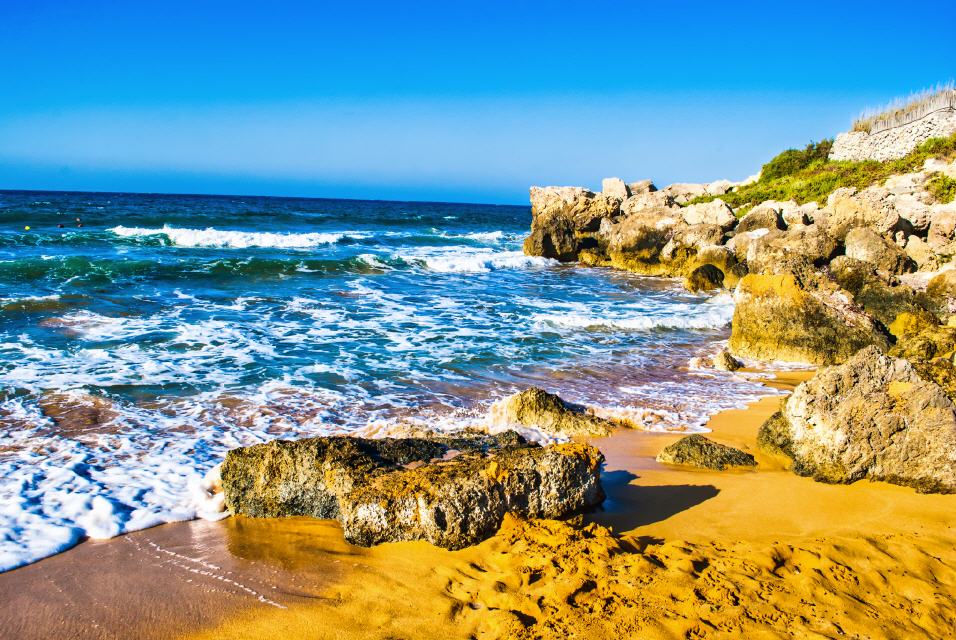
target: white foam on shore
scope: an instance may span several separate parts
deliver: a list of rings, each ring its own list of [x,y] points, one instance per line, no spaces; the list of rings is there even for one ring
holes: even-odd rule
[[[369,237],[367,233],[351,231],[328,233],[282,233],[221,230],[213,228],[199,229],[177,228],[166,225],[161,228],[141,228],[118,226],[108,230],[121,237],[139,237],[166,236],[173,245],[181,247],[210,248],[263,248],[306,249],[335,243],[346,238],[359,239]]]

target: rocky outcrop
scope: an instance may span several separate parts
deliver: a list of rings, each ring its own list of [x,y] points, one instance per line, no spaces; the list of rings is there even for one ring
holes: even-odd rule
[[[685,280],[685,288],[690,291],[694,292],[718,289],[722,287],[724,283],[724,273],[717,267],[712,264],[704,264],[697,267],[689,274]]]
[[[910,361],[882,354],[875,346],[860,351],[842,365],[823,369],[812,379],[799,385],[780,411],[761,428],[759,444],[766,449],[790,456],[794,472],[825,482],[847,483],[866,478],[915,487],[920,492],[956,492],[956,406],[941,386],[921,375]]]
[[[495,403],[491,408],[490,417],[491,423],[500,426],[510,426],[531,427],[548,434],[573,436],[577,435],[608,436],[615,425],[608,420],[595,415],[583,406],[567,403],[558,396],[536,387],[532,387]]]
[[[542,256],[564,261],[575,261],[582,249],[597,246],[592,234],[598,231],[602,220],[615,218],[620,212],[621,200],[603,193],[597,194],[589,190],[577,187],[531,187],[532,221],[531,233],[524,243],[524,252],[529,255]]]
[[[756,461],[752,455],[738,449],[714,442],[699,434],[694,434],[683,438],[672,444],[665,447],[657,457],[657,461],[668,464],[690,466],[721,471],[729,467],[756,467]]]
[[[884,349],[889,348],[889,338],[875,320],[853,302],[851,295],[833,283],[821,280],[806,282],[791,274],[751,274],[741,280],[735,292],[736,303],[729,346],[733,354],[758,360],[800,362],[821,365],[842,362],[867,345],[875,344]]]
[[[784,229],[786,226],[779,210],[771,206],[768,206],[769,203],[755,207],[741,218],[736,227],[736,233],[742,233],[752,231],[759,229]]]
[[[305,516],[340,519],[348,541],[365,546],[388,541],[422,539],[450,548],[461,548],[493,535],[507,511],[531,517],[556,517],[599,504],[603,499],[600,478],[601,453],[589,445],[575,444],[540,447],[529,444],[512,431],[495,436],[481,435],[427,439],[370,439],[328,437],[272,442],[230,450],[220,470],[226,505],[234,513],[257,517]]]

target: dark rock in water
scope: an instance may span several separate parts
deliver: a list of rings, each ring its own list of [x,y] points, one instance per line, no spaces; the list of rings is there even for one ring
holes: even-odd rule
[[[536,387],[532,387],[510,397],[495,405],[492,410],[492,421],[498,424],[534,427],[546,433],[566,435],[593,435],[602,436],[610,434],[614,426],[613,422],[590,413],[585,407],[566,402],[558,396]]]
[[[726,371],[736,371],[743,367],[743,363],[734,357],[730,353],[728,349],[724,348],[712,357],[711,361],[715,369]]]
[[[461,548],[492,536],[509,510],[525,517],[557,517],[600,504],[604,497],[600,482],[600,465],[604,458],[597,449],[581,443],[541,447],[530,444],[513,431],[493,436],[451,437],[428,439],[363,439],[338,436],[273,442],[230,450],[220,472],[227,506],[233,513],[259,517],[304,516],[341,519],[347,540],[361,546],[401,540],[425,540],[449,548]]]
[[[848,483],[865,478],[911,486],[922,492],[956,493],[956,407],[946,389],[931,379],[931,373],[952,386],[956,376],[950,363],[938,363],[946,369],[930,371],[902,359],[888,356],[871,346],[859,352],[843,364],[820,370],[815,377],[799,385],[783,406],[760,430],[757,443],[766,450],[787,455],[792,459],[794,472],[828,483]]]
[[[722,287],[724,280],[724,273],[718,268],[711,264],[704,264],[694,269],[688,276],[685,281],[685,288],[692,292],[718,289]]]
[[[424,540],[449,549],[463,548],[492,536],[500,527],[506,513],[512,512],[527,518],[555,518],[599,504],[604,498],[599,478],[599,467],[603,457],[594,447],[578,443],[544,447],[529,447],[506,449],[489,458],[467,453],[448,462],[378,475],[351,493],[342,501],[341,518],[346,539],[355,544],[369,546],[385,542],[409,540]]]
[[[756,461],[752,455],[735,448],[714,442],[699,434],[695,434],[683,438],[665,448],[657,457],[657,462],[679,465],[684,465],[716,470],[723,470],[728,467],[739,466],[756,467]]]

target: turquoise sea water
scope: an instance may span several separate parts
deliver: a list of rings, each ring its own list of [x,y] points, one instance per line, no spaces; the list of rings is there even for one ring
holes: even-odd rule
[[[688,359],[706,353],[727,336],[732,307],[730,296],[688,295],[675,282],[598,269],[586,269],[522,255],[521,242],[531,224],[529,207],[237,197],[0,192],[0,571],[69,547],[85,536],[105,537],[171,520],[219,516],[219,505],[205,492],[203,477],[230,447],[274,438],[333,433],[388,434],[419,426],[442,429],[485,424],[489,405],[532,383],[652,429],[699,429],[710,414],[766,392],[751,380],[688,368]]]

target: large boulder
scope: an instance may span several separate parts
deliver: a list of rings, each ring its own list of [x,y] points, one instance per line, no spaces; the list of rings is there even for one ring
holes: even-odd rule
[[[563,261],[576,261],[580,250],[597,245],[593,234],[599,230],[602,220],[615,218],[620,212],[620,200],[602,193],[596,194],[589,190],[577,187],[532,187],[530,192],[532,209],[531,233],[524,243],[524,252],[529,255],[548,257]]]
[[[546,447],[517,448],[504,450],[490,458],[473,455],[461,455],[450,461],[376,476],[349,494],[342,504],[341,522],[346,539],[354,544],[369,546],[385,542],[423,540],[445,548],[458,549],[474,544],[496,534],[507,512],[527,518],[557,518],[602,503],[604,496],[600,482],[600,465],[604,457],[593,447],[579,442]]]
[[[530,427],[549,434],[570,436],[581,435],[604,436],[610,434],[615,425],[608,420],[597,416],[584,407],[566,402],[558,396],[536,387],[532,387],[501,400],[492,406],[490,414],[491,423],[498,426]]]
[[[900,274],[914,270],[916,265],[909,259],[904,250],[871,228],[853,228],[845,235],[845,255],[850,258],[873,264],[878,269],[893,274]]]
[[[785,225],[779,210],[766,204],[762,204],[755,207],[741,218],[738,223],[736,229],[737,233],[749,232],[759,229],[785,229]]]
[[[709,202],[688,205],[681,210],[681,214],[685,222],[689,225],[705,224],[718,226],[725,230],[733,228],[737,221],[732,209],[722,200],[716,199]]]
[[[824,283],[805,283],[793,274],[749,274],[741,280],[735,292],[736,303],[729,346],[734,355],[766,361],[775,360],[823,365],[842,362],[867,345],[875,344],[885,349],[889,347],[889,338],[874,319],[854,303],[849,293],[832,284]]]
[[[795,225],[785,231],[773,230],[751,240],[747,245],[747,260],[748,268],[751,273],[788,273],[793,271],[794,265],[820,266],[830,261],[838,249],[838,241],[829,233],[827,228],[817,224]]]
[[[631,195],[628,187],[622,179],[615,177],[603,179],[601,192],[605,195],[622,201]]]
[[[757,465],[753,456],[741,450],[714,442],[699,434],[694,434],[685,437],[665,447],[657,457],[656,461],[668,464],[690,466],[721,471],[729,467],[753,467]]]
[[[839,188],[828,196],[827,205],[823,211],[830,234],[841,241],[850,229],[858,227],[866,227],[871,228],[882,234],[890,233],[900,230],[908,233],[913,231],[912,225],[905,219],[901,217],[888,190],[882,187],[870,187],[861,191],[851,188]]]
[[[415,438],[371,440],[339,436],[290,441],[278,441],[230,450],[220,470],[226,505],[233,513],[257,517],[305,516],[340,519],[347,540],[355,544],[370,545],[388,541],[423,539],[447,548],[459,548],[478,542],[494,534],[507,511],[530,517],[558,517],[599,504],[604,496],[600,483],[601,454],[594,447],[578,443],[540,447],[529,444],[512,431],[496,436],[475,436],[428,439]]]
[[[784,453],[792,459],[794,472],[825,482],[848,483],[865,478],[915,487],[920,492],[956,492],[956,405],[939,385],[922,377],[909,361],[884,355],[874,346],[860,351],[842,365],[823,369],[812,379],[799,385],[777,414],[762,427],[758,442],[766,449]]]

